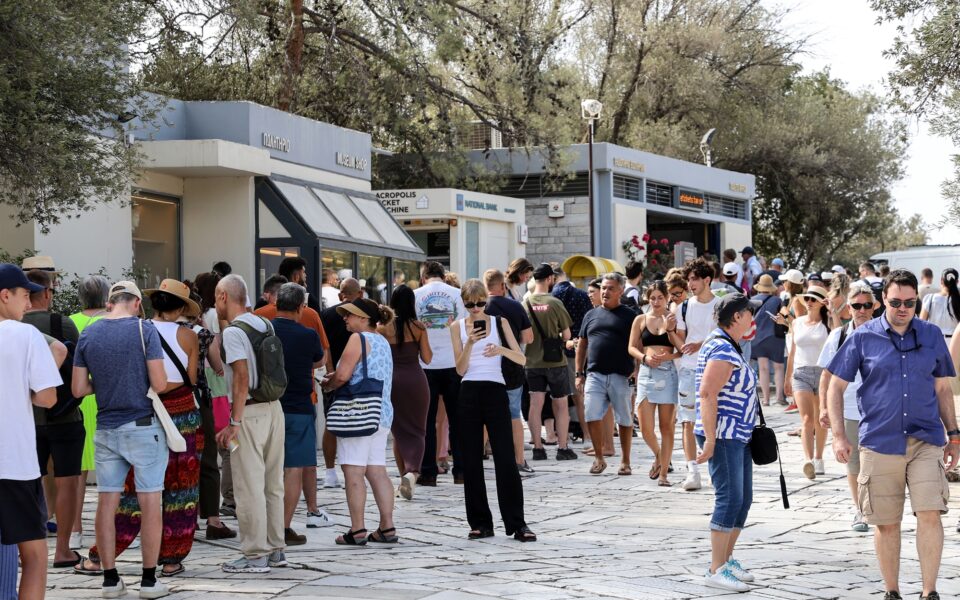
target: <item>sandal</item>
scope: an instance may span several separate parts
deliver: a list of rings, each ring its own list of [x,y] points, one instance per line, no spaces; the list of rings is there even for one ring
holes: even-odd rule
[[[671,487],[672,485],[673,484],[666,479],[660,479],[658,483],[659,487]]]
[[[399,543],[399,537],[395,535],[396,529],[393,527],[384,530],[378,527],[376,531],[367,538],[370,542],[389,544]]]
[[[81,561],[73,567],[74,573],[82,575],[92,575],[96,576],[102,574],[102,568],[99,567],[100,563],[89,558],[81,560]],[[97,568],[89,568],[84,564],[88,562],[93,565],[97,565]]]
[[[621,464],[617,474],[621,476],[627,476],[632,475],[632,469],[630,465]]]
[[[335,541],[337,545],[348,545],[361,546],[367,543],[366,535],[367,529],[361,529],[355,531],[349,530],[345,533],[337,537]],[[357,538],[357,534],[364,534],[363,537]]]
[[[179,563],[176,569],[169,571],[164,570],[162,567],[156,571],[159,577],[173,577],[182,573],[186,570],[182,563]]]
[[[589,471],[592,474],[601,474],[607,467],[607,462],[594,462]]]
[[[592,447],[585,449],[583,452],[584,454],[589,456],[593,456],[595,455],[595,451],[593,447]]]
[[[481,539],[495,536],[492,527],[491,529],[485,528],[471,530],[468,534],[468,539],[473,540]]]
[[[77,552],[73,551],[75,558],[71,560],[61,561],[57,561],[53,563],[53,568],[62,568],[75,567],[83,562],[85,558]]]
[[[448,473],[450,467],[449,462],[446,458],[439,460],[438,467],[438,474],[444,474]]]
[[[537,536],[527,526],[524,526],[519,529],[513,534],[514,539],[521,542],[533,542],[537,541]]]
[[[658,463],[653,463],[649,472],[648,475],[651,480],[655,480],[659,477],[661,470],[661,465]]]

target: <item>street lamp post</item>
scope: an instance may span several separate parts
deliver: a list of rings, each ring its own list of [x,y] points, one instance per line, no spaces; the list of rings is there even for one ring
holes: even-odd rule
[[[712,167],[712,140],[716,132],[716,128],[711,128],[703,136],[700,143],[700,150],[703,156],[705,165],[708,167]]]
[[[588,205],[590,236],[590,256],[596,256],[594,214],[593,192],[594,188],[593,163],[593,152],[594,126],[595,122],[599,117],[603,107],[602,103],[594,99],[586,99],[581,102],[581,117],[588,121]]]

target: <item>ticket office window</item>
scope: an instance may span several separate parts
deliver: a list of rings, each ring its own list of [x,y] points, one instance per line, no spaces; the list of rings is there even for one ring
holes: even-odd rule
[[[156,288],[164,278],[181,279],[180,210],[180,199],[138,191],[131,194],[131,208],[134,274],[140,288]]]
[[[280,264],[285,258],[300,256],[302,250],[298,247],[264,247],[259,250],[259,280],[261,284],[268,278],[274,274],[278,273]]]

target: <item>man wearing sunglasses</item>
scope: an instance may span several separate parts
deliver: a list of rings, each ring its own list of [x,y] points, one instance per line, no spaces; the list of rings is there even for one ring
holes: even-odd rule
[[[879,565],[886,589],[885,599],[899,600],[900,527],[907,487],[910,492],[911,508],[917,519],[917,545],[922,575],[922,599],[939,600],[936,585],[943,547],[942,514],[946,513],[949,493],[944,471],[956,466],[960,449],[960,439],[950,381],[955,375],[954,365],[939,328],[915,317],[915,307],[918,300],[917,278],[908,271],[898,269],[890,273],[884,282],[883,299],[885,310],[881,316],[856,329],[827,367],[833,375],[828,393],[835,452],[838,461],[845,464],[850,460],[852,448],[840,417],[844,391],[859,373],[863,381],[856,395],[861,416],[858,430],[861,466],[858,478],[858,505],[867,522],[876,527],[875,540]]]

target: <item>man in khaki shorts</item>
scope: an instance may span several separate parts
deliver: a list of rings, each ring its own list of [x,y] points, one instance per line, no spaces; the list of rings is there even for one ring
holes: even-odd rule
[[[905,490],[909,488],[911,508],[917,519],[917,545],[922,577],[921,599],[939,600],[936,586],[944,539],[941,515],[946,513],[949,493],[944,470],[956,465],[960,451],[960,439],[950,382],[956,371],[939,328],[917,318],[915,309],[918,298],[916,277],[907,270],[894,270],[885,279],[883,296],[885,312],[854,331],[827,368],[833,375],[828,393],[831,414],[839,414],[843,403],[843,393],[859,372],[863,381],[857,395],[861,416],[859,435],[861,466],[858,482],[858,502],[860,511],[868,522],[876,527],[875,545],[886,591],[885,600],[899,600],[900,530],[905,500]],[[852,449],[840,418],[831,420],[834,439],[833,446],[838,462],[847,463]]]

